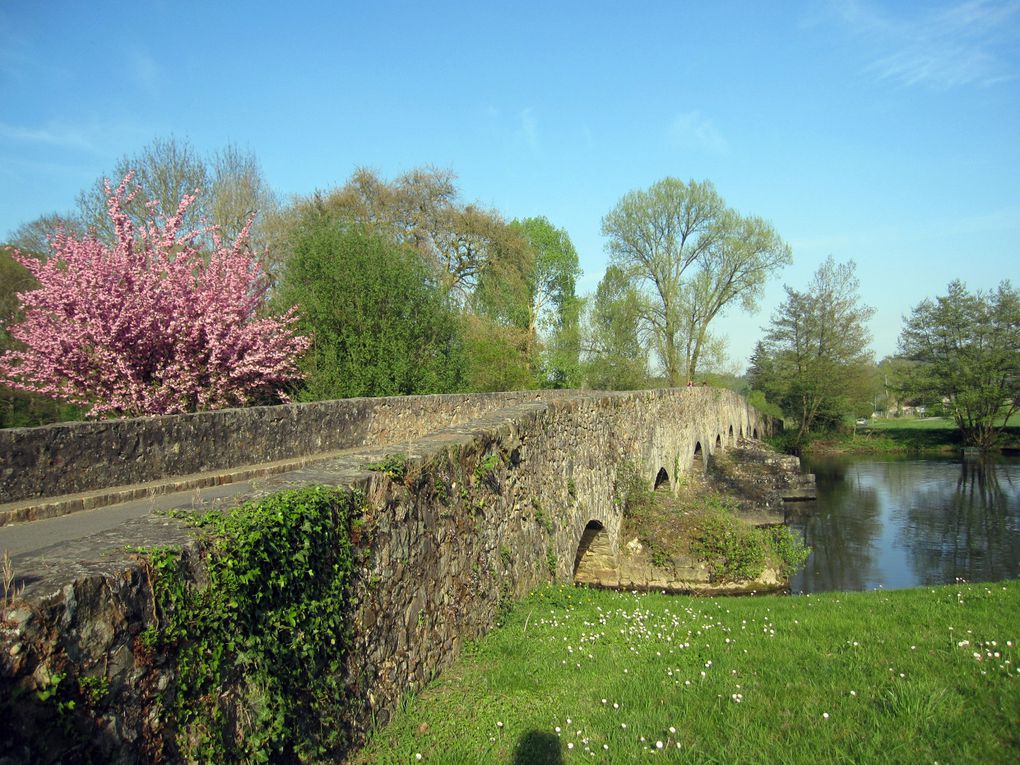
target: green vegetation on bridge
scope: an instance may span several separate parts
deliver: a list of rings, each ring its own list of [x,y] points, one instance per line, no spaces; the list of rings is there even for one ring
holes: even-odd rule
[[[540,590],[515,608],[505,626],[469,648],[464,657],[418,697],[408,697],[401,712],[373,738],[356,763],[456,762],[461,763],[640,763],[661,749],[671,752],[670,761],[695,762],[873,763],[904,762],[1015,762],[1020,746],[1015,720],[1020,719],[1020,654],[1015,614],[1020,612],[1020,583],[1013,582],[951,585],[927,589],[782,598],[692,599],[554,587]]]

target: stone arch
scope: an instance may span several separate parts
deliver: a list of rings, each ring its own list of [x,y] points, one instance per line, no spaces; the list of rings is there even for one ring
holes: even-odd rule
[[[661,488],[670,489],[670,479],[668,473],[664,468],[660,467],[654,481],[654,489],[658,490]]]
[[[700,441],[695,443],[694,451],[691,462],[691,472],[698,475],[703,474],[706,468],[706,459]]]
[[[612,573],[616,567],[616,562],[612,553],[612,546],[609,534],[602,523],[597,520],[590,520],[582,532],[573,563],[573,579],[575,583],[598,583]]]

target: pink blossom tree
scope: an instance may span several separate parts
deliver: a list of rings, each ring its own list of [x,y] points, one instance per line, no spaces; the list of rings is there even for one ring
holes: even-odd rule
[[[24,319],[8,331],[21,346],[0,356],[0,382],[12,388],[38,393],[88,407],[89,416],[168,414],[285,399],[284,385],[301,377],[296,360],[311,342],[295,333],[296,307],[277,317],[258,317],[268,289],[267,277],[247,247],[249,224],[228,247],[214,229],[180,232],[184,216],[196,195],[185,195],[173,216],[159,217],[154,206],[138,232],[124,208],[139,191],[129,191],[130,173],[115,190],[107,182],[108,212],[117,234],[112,248],[92,236],[78,237],[58,230],[50,240],[51,256],[43,261],[18,254],[14,257],[35,276],[40,288],[18,294]],[[199,251],[196,241],[205,234],[213,236],[211,252]]]

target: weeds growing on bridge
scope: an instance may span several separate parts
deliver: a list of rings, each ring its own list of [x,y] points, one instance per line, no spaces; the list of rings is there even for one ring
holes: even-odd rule
[[[851,763],[1016,762],[1020,753],[1020,652],[1017,645],[1020,583],[1013,581],[904,591],[781,597],[703,599],[547,587],[515,606],[505,626],[466,648],[462,658],[419,696],[407,698],[400,711],[354,760],[357,765],[401,763],[607,763],[622,765],[657,760],[690,763]]]
[[[738,501],[724,493],[711,489],[699,480],[689,480],[679,487],[676,496],[667,490],[651,491],[632,466],[626,465],[621,469],[617,490],[624,517],[621,535],[625,541],[635,537],[647,548],[650,561],[659,568],[666,569],[696,561],[707,565],[712,582],[741,582],[756,580],[768,566],[784,577],[789,577],[805,563],[811,551],[787,526],[757,528],[741,517]]]
[[[163,705],[176,726],[179,753],[163,752],[165,759],[210,762],[322,761],[344,748],[349,729],[349,689],[343,685],[350,633],[349,590],[355,563],[348,529],[361,500],[350,492],[321,486],[273,495],[225,513],[211,512],[194,519],[204,532],[202,585],[187,576],[179,551],[162,547],[148,552],[160,625],[139,636],[139,651],[170,655],[177,683],[168,689]]]
[[[14,607],[24,589],[24,585],[18,586],[15,582],[15,570],[9,552],[5,548],[0,564],[0,587],[2,591],[0,595],[0,625],[6,623],[9,613]]]

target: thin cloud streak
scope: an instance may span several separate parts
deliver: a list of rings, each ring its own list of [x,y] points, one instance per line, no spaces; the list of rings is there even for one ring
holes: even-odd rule
[[[520,127],[519,131],[528,146],[532,152],[537,152],[540,147],[540,142],[537,118],[533,107],[529,106],[522,110],[519,114]]]
[[[875,58],[864,70],[881,80],[893,82],[905,87],[921,85],[944,89],[968,86],[987,87],[1016,78],[1017,73],[1011,70],[1006,54],[1020,44],[1016,21],[1020,19],[1020,1],[996,2],[992,0],[970,0],[927,13],[894,17],[865,2],[844,1],[832,5],[837,20],[858,37],[866,38]]]
[[[75,128],[68,128],[52,124],[45,127],[27,127],[0,123],[0,140],[42,144],[72,149],[83,149],[91,151],[95,151],[94,143],[85,132]]]
[[[696,110],[689,112],[678,114],[673,120],[669,128],[669,136],[672,142],[679,148],[688,150],[701,151],[726,156],[730,153],[729,143],[720,131],[716,128],[711,120]]]

